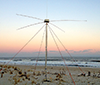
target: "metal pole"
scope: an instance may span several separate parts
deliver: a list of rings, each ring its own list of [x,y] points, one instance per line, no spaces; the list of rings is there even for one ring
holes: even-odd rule
[[[46,29],[45,40],[46,40],[45,43],[46,43],[45,48],[45,78],[47,81],[47,36],[48,38],[47,31],[47,27],[48,23],[46,23]]]

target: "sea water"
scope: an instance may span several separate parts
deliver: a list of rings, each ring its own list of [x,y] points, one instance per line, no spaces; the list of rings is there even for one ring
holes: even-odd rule
[[[60,57],[50,57],[48,58],[47,59],[47,65],[50,66],[65,66],[66,63],[67,66],[71,66],[78,67],[76,66],[85,67],[91,67],[100,68],[100,57],[73,57],[73,59],[69,57],[64,57],[64,62],[63,59]],[[44,66],[45,64],[45,57],[41,57],[37,59],[37,57],[32,58],[34,57],[17,57],[12,60],[11,61],[11,57],[0,57],[0,64],[4,64],[5,66],[5,64],[14,65],[36,65],[40,66],[40,65]]]

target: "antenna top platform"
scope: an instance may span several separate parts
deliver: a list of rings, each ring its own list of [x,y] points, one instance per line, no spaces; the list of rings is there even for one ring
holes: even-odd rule
[[[49,19],[45,19],[44,22],[45,23],[49,23]]]

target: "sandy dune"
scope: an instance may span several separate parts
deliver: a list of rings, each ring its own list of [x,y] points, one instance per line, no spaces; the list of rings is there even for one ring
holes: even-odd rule
[[[24,65],[6,66],[2,69],[2,67],[4,66],[0,65],[1,72],[0,73],[0,85],[74,85],[74,84],[66,68],[67,67],[48,66],[47,69],[47,76],[48,82],[45,82],[45,75],[44,66],[37,66],[35,71],[35,66],[26,66]],[[75,83],[75,85],[100,85],[100,68],[88,68],[84,67],[80,68],[83,70],[81,71],[80,70],[78,67],[68,67],[73,79]],[[83,75],[82,71],[85,73],[85,75]]]

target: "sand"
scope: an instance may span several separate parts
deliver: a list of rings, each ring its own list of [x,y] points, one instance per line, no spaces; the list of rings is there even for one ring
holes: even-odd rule
[[[47,80],[49,81],[45,82],[45,73],[44,66],[37,66],[35,71],[35,66],[18,65],[17,65],[8,65],[3,68],[3,70],[1,70],[0,75],[0,85],[96,85],[100,85],[100,68],[94,68],[84,67],[80,68],[83,70],[81,71],[80,70],[78,67],[68,67],[73,79],[75,83],[75,84],[73,82],[66,68],[67,67],[60,66],[62,67],[54,66],[48,66],[47,69]],[[85,73],[85,77],[82,72],[82,71]],[[0,65],[0,70],[2,67],[2,65]]]

